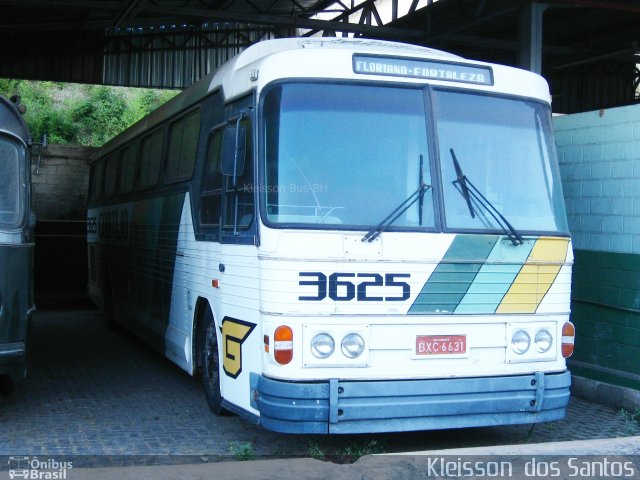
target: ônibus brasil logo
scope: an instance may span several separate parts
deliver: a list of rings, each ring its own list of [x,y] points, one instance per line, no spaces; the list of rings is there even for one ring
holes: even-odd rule
[[[67,480],[67,471],[73,468],[72,462],[68,461],[59,461],[51,458],[41,459],[37,457],[19,456],[10,456],[8,460],[9,468],[9,479],[55,480]]]

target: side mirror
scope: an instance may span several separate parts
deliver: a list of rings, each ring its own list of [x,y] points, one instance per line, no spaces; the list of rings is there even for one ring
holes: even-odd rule
[[[222,174],[226,176],[233,176],[235,186],[235,179],[243,174],[246,154],[246,129],[239,125],[227,126],[223,132],[222,147]]]

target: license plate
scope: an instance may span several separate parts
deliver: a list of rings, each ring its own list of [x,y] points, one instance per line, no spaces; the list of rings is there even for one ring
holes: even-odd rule
[[[416,355],[424,356],[435,355],[461,355],[466,354],[466,335],[425,335],[425,336],[416,336]]]

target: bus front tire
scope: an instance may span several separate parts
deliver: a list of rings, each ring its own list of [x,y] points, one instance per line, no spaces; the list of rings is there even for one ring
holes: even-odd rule
[[[207,402],[211,411],[217,415],[225,415],[229,413],[222,405],[222,397],[220,387],[220,371],[218,346],[214,320],[210,310],[208,308],[203,321],[202,331],[201,354],[201,366],[203,385]]]
[[[8,376],[0,375],[0,395],[3,395],[8,396],[14,389],[14,383],[10,376]]]

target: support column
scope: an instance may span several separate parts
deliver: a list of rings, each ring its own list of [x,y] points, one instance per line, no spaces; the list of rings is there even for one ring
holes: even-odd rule
[[[519,28],[518,33],[518,66],[536,73],[541,74],[542,70],[543,20],[543,14],[548,5],[532,1],[521,5]]]

